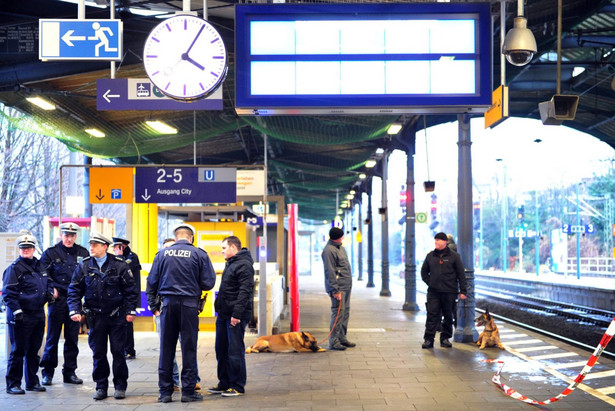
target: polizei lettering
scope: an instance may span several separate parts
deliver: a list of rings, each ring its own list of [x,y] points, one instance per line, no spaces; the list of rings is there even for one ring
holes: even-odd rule
[[[170,249],[164,251],[164,256],[169,256],[186,258],[190,258],[191,254],[191,250]]]

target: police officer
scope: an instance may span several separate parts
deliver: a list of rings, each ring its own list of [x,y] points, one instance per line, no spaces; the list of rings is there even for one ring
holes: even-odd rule
[[[195,392],[197,373],[197,352],[199,300],[203,291],[210,290],[215,285],[216,275],[210,260],[206,252],[192,244],[195,231],[191,225],[183,223],[177,226],[174,231],[176,243],[156,254],[147,282],[151,292],[162,296],[161,329],[161,343],[159,365],[159,387],[160,395],[157,402],[167,403],[172,401],[173,385],[173,361],[178,338],[181,332],[182,369],[181,374],[182,393],[181,402],[203,401],[202,395]]]
[[[8,394],[17,395],[26,393],[21,387],[21,381],[24,371],[24,356],[26,373],[25,377],[26,391],[46,392],[46,388],[41,386],[37,374],[40,359],[38,352],[42,344],[45,324],[44,305],[58,295],[40,261],[34,257],[36,240],[30,233],[18,237],[17,242],[20,256],[5,270],[3,277],[3,297],[7,307],[7,317],[11,350],[8,360],[6,378],[6,390]]]
[[[95,400],[101,400],[107,397],[110,371],[107,355],[107,340],[109,341],[113,362],[113,380],[115,391],[114,396],[117,400],[125,398],[128,378],[128,369],[124,353],[126,338],[126,323],[134,321],[136,314],[136,302],[137,294],[132,273],[123,259],[107,252],[112,241],[101,233],[90,233],[90,256],[77,266],[68,289],[68,302],[70,318],[78,324],[81,320],[81,313],[85,312],[89,329],[88,342],[93,354],[93,368],[92,377],[96,384]],[[82,307],[83,296],[85,301]]]
[[[113,250],[115,255],[123,257],[132,273],[135,281],[137,292],[137,308],[140,308],[141,296],[141,274],[140,276],[141,267],[138,255],[131,250],[129,246],[130,241],[119,237],[113,237]],[[136,355],[134,340],[134,331],[133,322],[127,324],[127,337],[125,351],[126,359],[134,359]]]
[[[61,241],[44,251],[41,257],[41,263],[46,270],[53,285],[58,291],[58,297],[54,304],[48,304],[47,336],[44,351],[40,365],[42,369],[42,385],[51,385],[55,369],[58,365],[58,343],[64,326],[64,350],[63,379],[64,383],[77,384],[82,384],[83,380],[77,377],[75,373],[77,366],[77,357],[79,352],[78,340],[80,325],[72,321],[68,314],[67,294],[72,275],[78,263],[90,255],[87,249],[75,243],[80,226],[72,222],[60,224]]]

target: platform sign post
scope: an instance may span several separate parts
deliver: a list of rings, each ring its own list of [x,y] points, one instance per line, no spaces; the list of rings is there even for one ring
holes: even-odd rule
[[[114,61],[121,60],[122,54],[122,33],[123,28],[121,20],[51,19],[39,19],[39,59],[43,61],[54,60],[95,60]]]

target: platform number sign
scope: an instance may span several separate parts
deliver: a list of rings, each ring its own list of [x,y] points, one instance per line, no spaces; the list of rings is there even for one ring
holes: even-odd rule
[[[578,233],[585,234],[594,234],[595,232],[595,228],[594,224],[577,225],[563,224],[562,225],[562,232],[566,233],[567,234],[574,234]]]

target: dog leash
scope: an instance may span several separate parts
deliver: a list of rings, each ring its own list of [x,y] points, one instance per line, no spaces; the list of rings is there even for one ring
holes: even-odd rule
[[[330,336],[335,328],[338,320],[340,311],[342,304],[342,293],[340,290],[340,298],[337,312],[335,320],[333,325],[329,333],[322,341],[318,342],[318,346],[319,345],[323,343],[328,340]]]
[[[600,342],[577,377],[573,381],[566,389],[556,396],[545,401],[537,401],[529,398],[519,393],[500,381],[500,374],[504,365],[504,361],[492,359],[482,360],[484,362],[501,364],[498,370],[492,378],[492,382],[497,385],[510,397],[532,405],[545,405],[553,403],[567,396],[583,381],[585,377],[590,371],[597,361],[615,333],[615,318],[614,318],[602,338]]]

